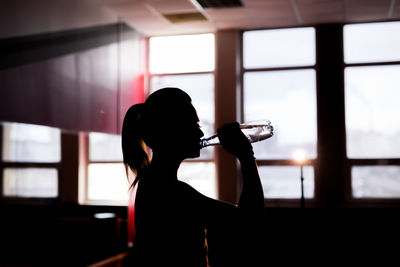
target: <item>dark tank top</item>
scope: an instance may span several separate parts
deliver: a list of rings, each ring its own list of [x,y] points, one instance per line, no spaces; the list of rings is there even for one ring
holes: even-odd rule
[[[135,266],[178,266],[205,267],[207,263],[205,243],[205,228],[201,218],[201,212],[195,207],[199,206],[191,196],[191,190],[195,190],[188,185],[180,181],[158,182],[157,183],[145,178],[138,183],[134,201],[134,208],[133,212],[134,222],[132,232],[135,234],[134,239],[134,258]]]

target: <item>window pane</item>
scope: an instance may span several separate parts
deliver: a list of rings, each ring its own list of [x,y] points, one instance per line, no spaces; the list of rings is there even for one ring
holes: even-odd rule
[[[258,166],[265,198],[301,198],[301,173],[300,166]],[[314,171],[312,166],[303,166],[304,188],[304,198],[314,198]]]
[[[151,92],[164,87],[176,87],[180,88],[189,94],[192,99],[192,102],[197,111],[200,121],[201,128],[205,136],[210,136],[215,132],[214,129],[214,78],[213,74],[193,74],[191,75],[179,75],[157,76],[152,77],[151,82]],[[201,159],[209,159],[213,157],[213,148],[201,149]]]
[[[400,60],[400,22],[385,22],[383,23],[372,23],[348,25],[344,26],[344,59],[346,63],[380,62],[389,61],[396,61]]]
[[[3,161],[24,162],[59,162],[61,158],[61,147],[60,140],[61,132],[59,129],[43,126],[18,123],[3,123],[3,153],[2,155]]]
[[[123,161],[122,153],[121,140],[121,135],[116,135],[100,133],[89,133],[89,157],[90,161]]]
[[[294,28],[292,29],[258,30],[259,31],[248,31],[243,34],[243,53],[244,67],[248,69],[253,68],[281,67],[314,65],[316,60],[315,43],[315,28]]]
[[[21,197],[58,197],[58,174],[56,169],[46,168],[5,168],[3,174],[3,192],[4,196]]]
[[[88,169],[88,200],[102,200],[119,201],[123,201],[127,203],[128,197],[129,184],[126,177],[124,167],[122,163],[104,163],[100,164],[89,164]]]
[[[216,180],[215,176],[216,176],[215,164],[212,162],[183,162],[178,170],[178,174],[179,180],[183,181],[187,183],[193,187],[201,193],[209,197],[214,198],[216,197]]]
[[[298,149],[304,150],[308,158],[316,158],[316,152],[317,129],[316,124],[316,98],[315,71],[312,69],[304,70],[277,71],[257,72],[249,72],[244,74],[244,119],[247,121],[266,119],[270,120],[274,128],[274,136],[266,141],[262,141],[253,145],[257,159],[291,159],[294,151]]]
[[[400,198],[400,167],[396,166],[364,166],[360,167],[352,167],[352,189],[353,197],[358,198]]]
[[[214,71],[214,53],[214,34],[198,34],[196,35],[167,36],[163,37],[152,37],[149,42],[150,50],[149,56],[150,72],[154,74],[159,73],[176,73],[189,72]]]
[[[394,65],[392,66],[355,67],[345,68],[345,99],[346,121],[347,145],[347,155],[351,158],[396,158],[400,157],[400,117],[397,115],[400,114],[400,92],[399,88],[400,80],[400,66]]]

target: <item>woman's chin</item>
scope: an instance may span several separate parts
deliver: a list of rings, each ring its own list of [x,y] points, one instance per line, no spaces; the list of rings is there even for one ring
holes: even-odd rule
[[[200,150],[195,150],[197,151],[191,151],[191,152],[187,154],[187,158],[196,158],[200,157]]]

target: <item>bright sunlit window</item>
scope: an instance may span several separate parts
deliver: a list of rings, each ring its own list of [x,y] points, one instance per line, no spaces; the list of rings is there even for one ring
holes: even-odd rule
[[[345,63],[360,63],[375,62],[396,61],[400,61],[400,22],[381,22],[379,23],[370,23],[346,25],[344,27],[344,55]]]
[[[54,198],[58,196],[58,173],[56,169],[48,168],[5,168],[3,174],[3,192],[4,196],[9,197],[29,197],[50,198]]]
[[[253,144],[255,155],[257,159],[264,190],[264,197],[269,198],[293,199],[301,197],[300,176],[300,170],[298,166],[289,166],[295,164],[291,157],[295,150],[302,149],[306,153],[309,160],[304,169],[305,187],[305,198],[314,198],[314,172],[312,164],[312,160],[317,158],[316,72],[314,68],[316,61],[315,29],[311,27],[303,28],[245,31],[243,35],[243,66],[245,70],[243,74],[243,109],[244,121],[250,121],[264,119],[270,120],[274,128],[274,136],[268,140]]]
[[[353,197],[360,198],[400,198],[400,166],[356,166],[358,167],[353,167],[351,172],[352,178],[352,183]]]
[[[247,69],[258,68],[281,67],[306,66],[314,65],[316,61],[315,44],[315,29],[309,27],[307,28],[275,29],[271,30],[248,31],[243,33],[243,53],[244,67]]]
[[[191,35],[156,37],[150,38],[150,93],[165,87],[177,87],[188,93],[192,99],[193,104],[200,120],[200,126],[205,135],[208,136],[214,133],[214,119],[215,115],[214,102],[214,70],[215,58],[214,51],[215,47],[214,42],[214,34],[195,34]],[[202,150],[199,159],[187,160],[181,164],[178,174],[178,178],[194,187],[198,191],[210,197],[216,197],[214,149],[210,147]]]
[[[54,198],[58,197],[59,186],[58,175],[58,165],[61,159],[61,132],[59,129],[45,126],[19,123],[10,123],[4,122],[1,126],[3,139],[2,140],[2,188],[2,193],[5,197],[28,198]]]
[[[345,103],[347,156],[351,161],[351,174],[352,196],[356,198],[400,198],[400,166],[400,120],[398,115],[400,111],[400,93],[399,89],[400,79],[400,22],[381,22],[377,23],[353,24],[344,26],[344,59],[346,64],[345,73]]]
[[[209,197],[213,198],[217,195],[215,191],[216,189],[215,183],[216,179],[215,175],[216,175],[215,165],[214,162],[193,162],[187,161],[182,163],[178,171],[178,175],[179,179],[187,183],[203,194]]]
[[[88,167],[88,189],[87,196],[89,201],[110,201],[121,202],[121,204],[128,200],[128,196],[129,184],[126,178],[125,171],[124,167],[122,163],[91,163]]]
[[[348,67],[345,71],[345,99],[347,143],[347,155],[351,158],[400,158],[400,117],[397,115],[400,114],[400,92],[399,88],[400,82],[400,65],[388,65],[384,66]]]
[[[96,161],[122,161],[121,135],[116,135],[101,133],[89,133],[89,160],[93,162]]]
[[[3,150],[2,157],[3,161],[18,162],[59,162],[61,158],[61,148],[60,139],[61,133],[60,129],[37,125],[18,123],[3,123]]]
[[[150,73],[154,74],[200,72],[208,72],[214,70],[214,60],[215,56],[214,45],[214,34],[198,34],[194,35],[186,35],[174,36],[154,37],[150,38],[150,56],[149,54]]]
[[[301,186],[300,167],[296,166],[260,166],[259,171],[263,188],[264,193],[264,197],[269,198],[281,198],[286,199],[301,198]],[[304,198],[310,198],[314,197],[314,174],[312,166],[306,166],[303,173],[304,179]]]
[[[303,70],[271,71],[257,72],[246,72],[244,75],[244,112],[246,121],[250,121],[265,118],[271,121],[274,128],[275,135],[267,141],[253,144],[254,149],[258,159],[289,159],[295,149],[300,147],[304,149],[311,158],[316,158],[316,152],[317,129],[316,122],[316,106],[315,69],[305,69]]]
[[[89,160],[87,178],[87,188],[85,193],[86,197],[85,203],[90,204],[107,204],[126,205],[129,197],[129,183],[126,177],[124,166],[122,162],[121,136],[117,135],[101,133],[89,133]]]

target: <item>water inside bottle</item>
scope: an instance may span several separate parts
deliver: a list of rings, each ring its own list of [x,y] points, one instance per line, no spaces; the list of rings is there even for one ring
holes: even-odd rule
[[[240,128],[244,134],[248,139],[251,143],[261,141],[269,138],[274,135],[273,134],[273,127],[269,121],[264,120],[262,121],[254,121],[246,123],[240,124]],[[220,145],[220,142],[217,134],[215,134],[207,138],[202,139],[200,143],[200,147],[203,148],[209,146],[213,146]]]

